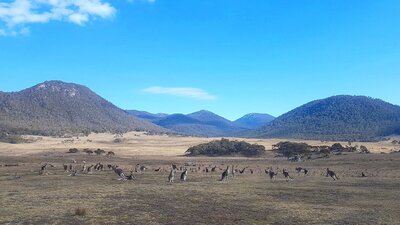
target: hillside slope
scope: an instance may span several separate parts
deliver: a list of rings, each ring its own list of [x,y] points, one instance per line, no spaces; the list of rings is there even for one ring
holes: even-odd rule
[[[49,135],[70,133],[107,132],[121,132],[137,130],[155,132],[163,132],[166,130],[153,124],[128,114],[128,113],[102,98],[85,86],[57,81],[48,81],[18,92],[8,93],[4,92],[0,93],[0,132],[23,134],[32,134]]]
[[[380,137],[395,134],[400,134],[400,107],[381,100],[363,96],[349,96],[344,95],[340,96],[334,96],[329,98],[313,101],[297,108],[277,118],[269,124],[255,131],[251,132],[251,136],[258,137],[295,138],[310,139],[333,140],[354,140],[365,141],[374,140]]]
[[[234,124],[240,127],[246,128],[249,129],[256,129],[268,124],[269,123],[275,119],[275,117],[268,114],[254,113],[250,113],[234,121]]]

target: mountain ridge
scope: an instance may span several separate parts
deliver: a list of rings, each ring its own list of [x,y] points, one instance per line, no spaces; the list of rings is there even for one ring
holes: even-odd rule
[[[369,141],[386,136],[400,133],[400,106],[394,105],[379,99],[363,96],[339,95],[312,101],[290,111],[277,118],[267,125],[258,130],[252,131],[250,136],[264,138],[291,138],[310,139],[333,140],[348,140]]]
[[[0,132],[14,133],[19,134],[30,134],[51,135],[67,133],[109,132],[123,132],[137,130],[155,132],[166,132],[167,130],[150,123],[146,121],[130,115],[110,102],[101,97],[85,86],[73,83],[68,83],[61,81],[46,81],[44,82],[17,92],[2,92],[0,95]]]

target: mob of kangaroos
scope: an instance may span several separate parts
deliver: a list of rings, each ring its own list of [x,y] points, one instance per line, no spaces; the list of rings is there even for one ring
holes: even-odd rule
[[[172,164],[168,177],[168,183],[174,183],[176,174],[179,170],[181,172],[179,177],[181,182],[187,182],[188,176],[188,172],[195,172],[199,173],[203,172],[208,173],[217,171],[217,169],[222,170],[219,166],[215,165],[193,164],[186,163],[183,167],[176,164]],[[73,159],[71,163],[61,164],[65,172],[69,172],[69,176],[90,175],[95,171],[103,171],[104,165],[100,163],[96,163],[95,165],[82,161],[81,166]],[[126,181],[127,180],[136,180],[134,173],[135,172],[142,174],[146,171],[147,167],[137,163],[133,170],[130,170],[130,174],[128,175],[117,165],[107,164],[107,167],[113,171],[118,176],[118,180]],[[230,177],[234,178],[239,174],[239,178],[246,175],[246,168],[250,171],[248,175],[253,174],[254,170],[251,166],[245,166],[240,169],[234,165],[228,165],[223,171],[219,180],[220,181],[227,181]],[[289,172],[285,167],[281,170],[278,167],[275,171],[270,167],[264,171],[271,180],[274,180],[279,176],[277,171],[282,171],[282,175],[287,181],[295,179],[289,174]],[[48,168],[54,168],[55,166],[49,163],[41,164],[39,175],[48,175]],[[326,177],[330,177],[335,181],[340,180],[336,173],[328,168],[326,168]],[[293,170],[298,174],[302,172],[306,175],[310,172],[307,168],[297,167]],[[153,168],[151,171],[158,172],[162,172],[166,171],[162,165]],[[363,171],[360,177],[367,177]],[[257,166],[259,170],[263,170]]]

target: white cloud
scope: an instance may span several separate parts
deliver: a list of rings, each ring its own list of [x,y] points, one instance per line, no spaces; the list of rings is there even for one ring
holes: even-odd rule
[[[4,3],[0,3],[0,36],[8,35],[13,36],[21,34],[26,34],[29,30],[28,25],[35,23],[46,23],[52,21],[65,21],[82,26],[91,20],[98,18],[106,19],[111,17],[115,14],[116,10],[112,5],[104,0],[15,0]]]
[[[143,92],[154,94],[160,94],[176,96],[187,97],[200,100],[214,100],[218,97],[212,95],[201,89],[196,88],[180,87],[163,87],[153,86],[155,87],[150,87],[143,90]]]

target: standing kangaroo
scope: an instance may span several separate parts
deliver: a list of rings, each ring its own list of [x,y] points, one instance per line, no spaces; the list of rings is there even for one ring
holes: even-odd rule
[[[168,182],[171,183],[174,181],[175,175],[175,170],[176,169],[172,168],[168,178]]]
[[[181,175],[180,179],[181,181],[186,182],[187,178],[187,177],[188,172],[186,168],[183,173]]]
[[[228,178],[229,172],[229,166],[227,166],[226,170],[223,172],[221,177],[220,181],[224,181],[225,179],[225,182]]]
[[[277,176],[277,173],[273,172],[272,169],[268,169],[270,170],[265,170],[265,171],[269,176],[271,180],[274,179],[275,176]]]

